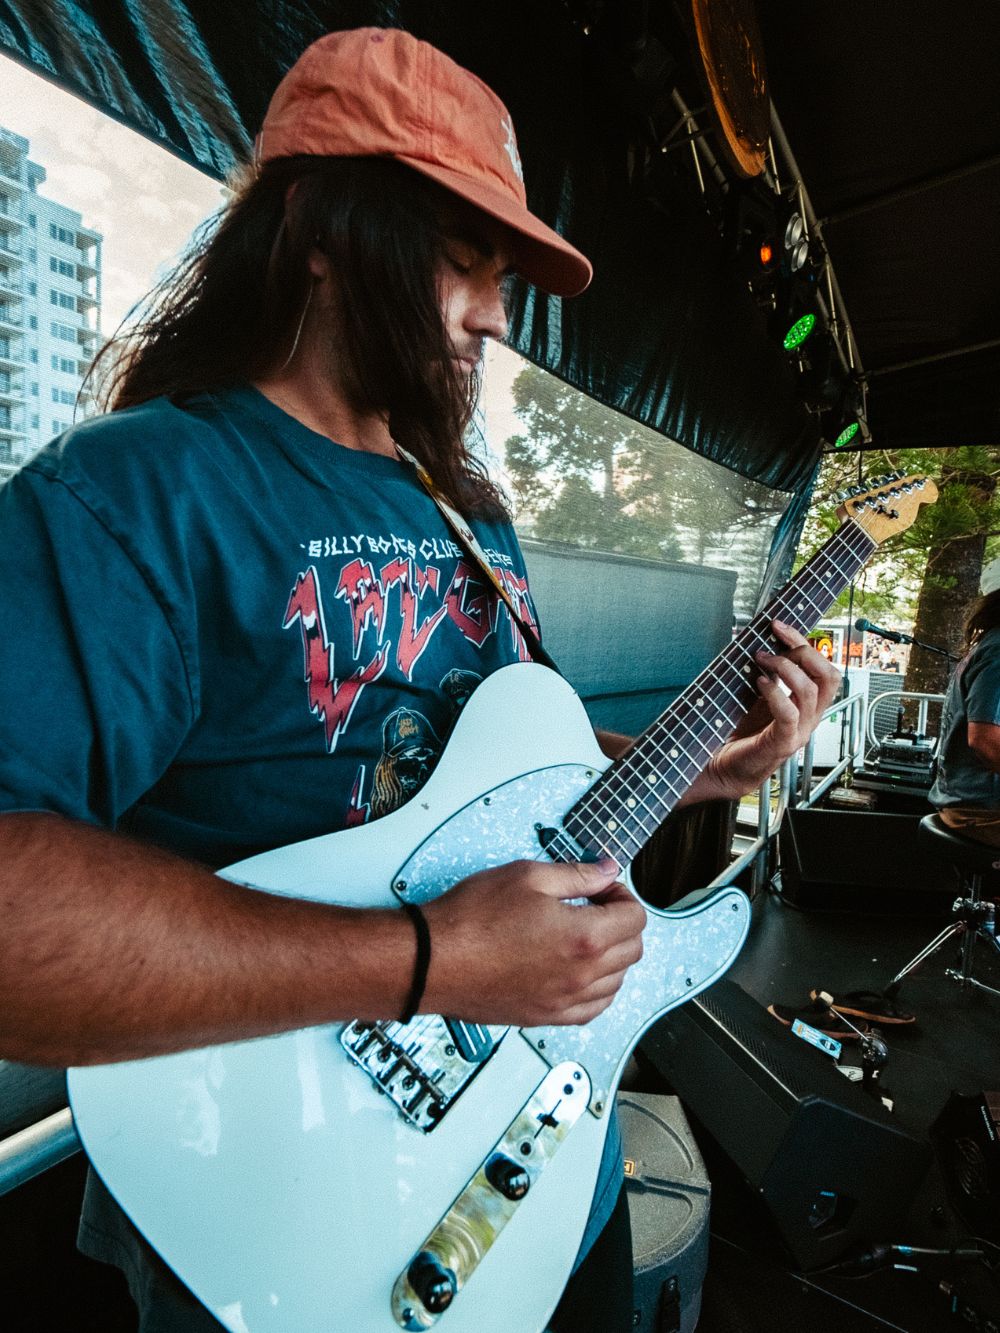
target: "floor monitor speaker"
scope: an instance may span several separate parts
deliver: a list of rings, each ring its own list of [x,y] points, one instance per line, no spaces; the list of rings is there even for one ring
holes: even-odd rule
[[[793,1035],[732,980],[724,978],[699,998],[667,1015],[643,1038],[643,1052],[764,1201],[798,1267],[806,1271],[835,1261],[855,1245],[894,1239],[932,1158],[929,1142],[906,1131],[881,1104],[840,1073],[827,1056]]]

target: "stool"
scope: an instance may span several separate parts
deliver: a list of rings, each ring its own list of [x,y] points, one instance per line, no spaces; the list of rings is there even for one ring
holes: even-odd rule
[[[884,994],[891,999],[896,995],[904,978],[955,935],[962,935],[960,968],[946,968],[945,975],[964,987],[970,987],[1000,996],[1000,990],[972,977],[973,954],[977,940],[982,940],[1000,953],[1000,942],[997,938],[996,906],[981,899],[984,877],[993,889],[1000,891],[1000,850],[963,836],[945,824],[937,812],[923,817],[918,828],[918,839],[928,847],[932,846],[954,864],[961,877],[964,893],[952,905],[953,920],[910,961],[899,971],[886,988]]]

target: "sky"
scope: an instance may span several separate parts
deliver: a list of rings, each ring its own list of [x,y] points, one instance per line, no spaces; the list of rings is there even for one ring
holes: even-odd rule
[[[222,198],[219,184],[131,131],[5,57],[0,57],[0,125],[30,140],[29,157],[47,171],[39,193],[82,213],[84,223],[104,234],[101,327],[105,334],[111,333],[130,308],[156,281],[158,268],[179,252],[197,224],[216,210]]]
[[[139,298],[143,297],[184,247],[196,225],[216,211],[223,199],[219,183],[142,137],[16,63],[0,55],[0,125],[30,141],[29,157],[47,171],[39,193],[82,213],[84,224],[103,233],[101,331],[109,336]],[[510,349],[492,346],[487,353],[481,402],[485,432],[491,455],[499,461],[504,440],[520,428],[510,402],[510,386],[522,362]]]

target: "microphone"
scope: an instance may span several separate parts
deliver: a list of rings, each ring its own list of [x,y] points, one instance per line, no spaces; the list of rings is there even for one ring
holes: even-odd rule
[[[888,640],[896,643],[911,642],[910,637],[901,633],[880,627],[863,618],[858,618],[853,625],[858,631],[875,633]]]

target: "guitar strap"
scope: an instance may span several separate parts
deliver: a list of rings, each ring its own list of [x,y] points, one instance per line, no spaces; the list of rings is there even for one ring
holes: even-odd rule
[[[465,552],[473,561],[489,582],[507,608],[522,636],[533,659],[562,675],[554,661],[543,647],[536,632],[529,622],[521,615],[508,591],[490,565],[481,545],[465,519],[447,500],[438,489],[429,473],[416,457],[397,443],[395,447],[401,457],[412,465],[422,485],[437,505]]]

